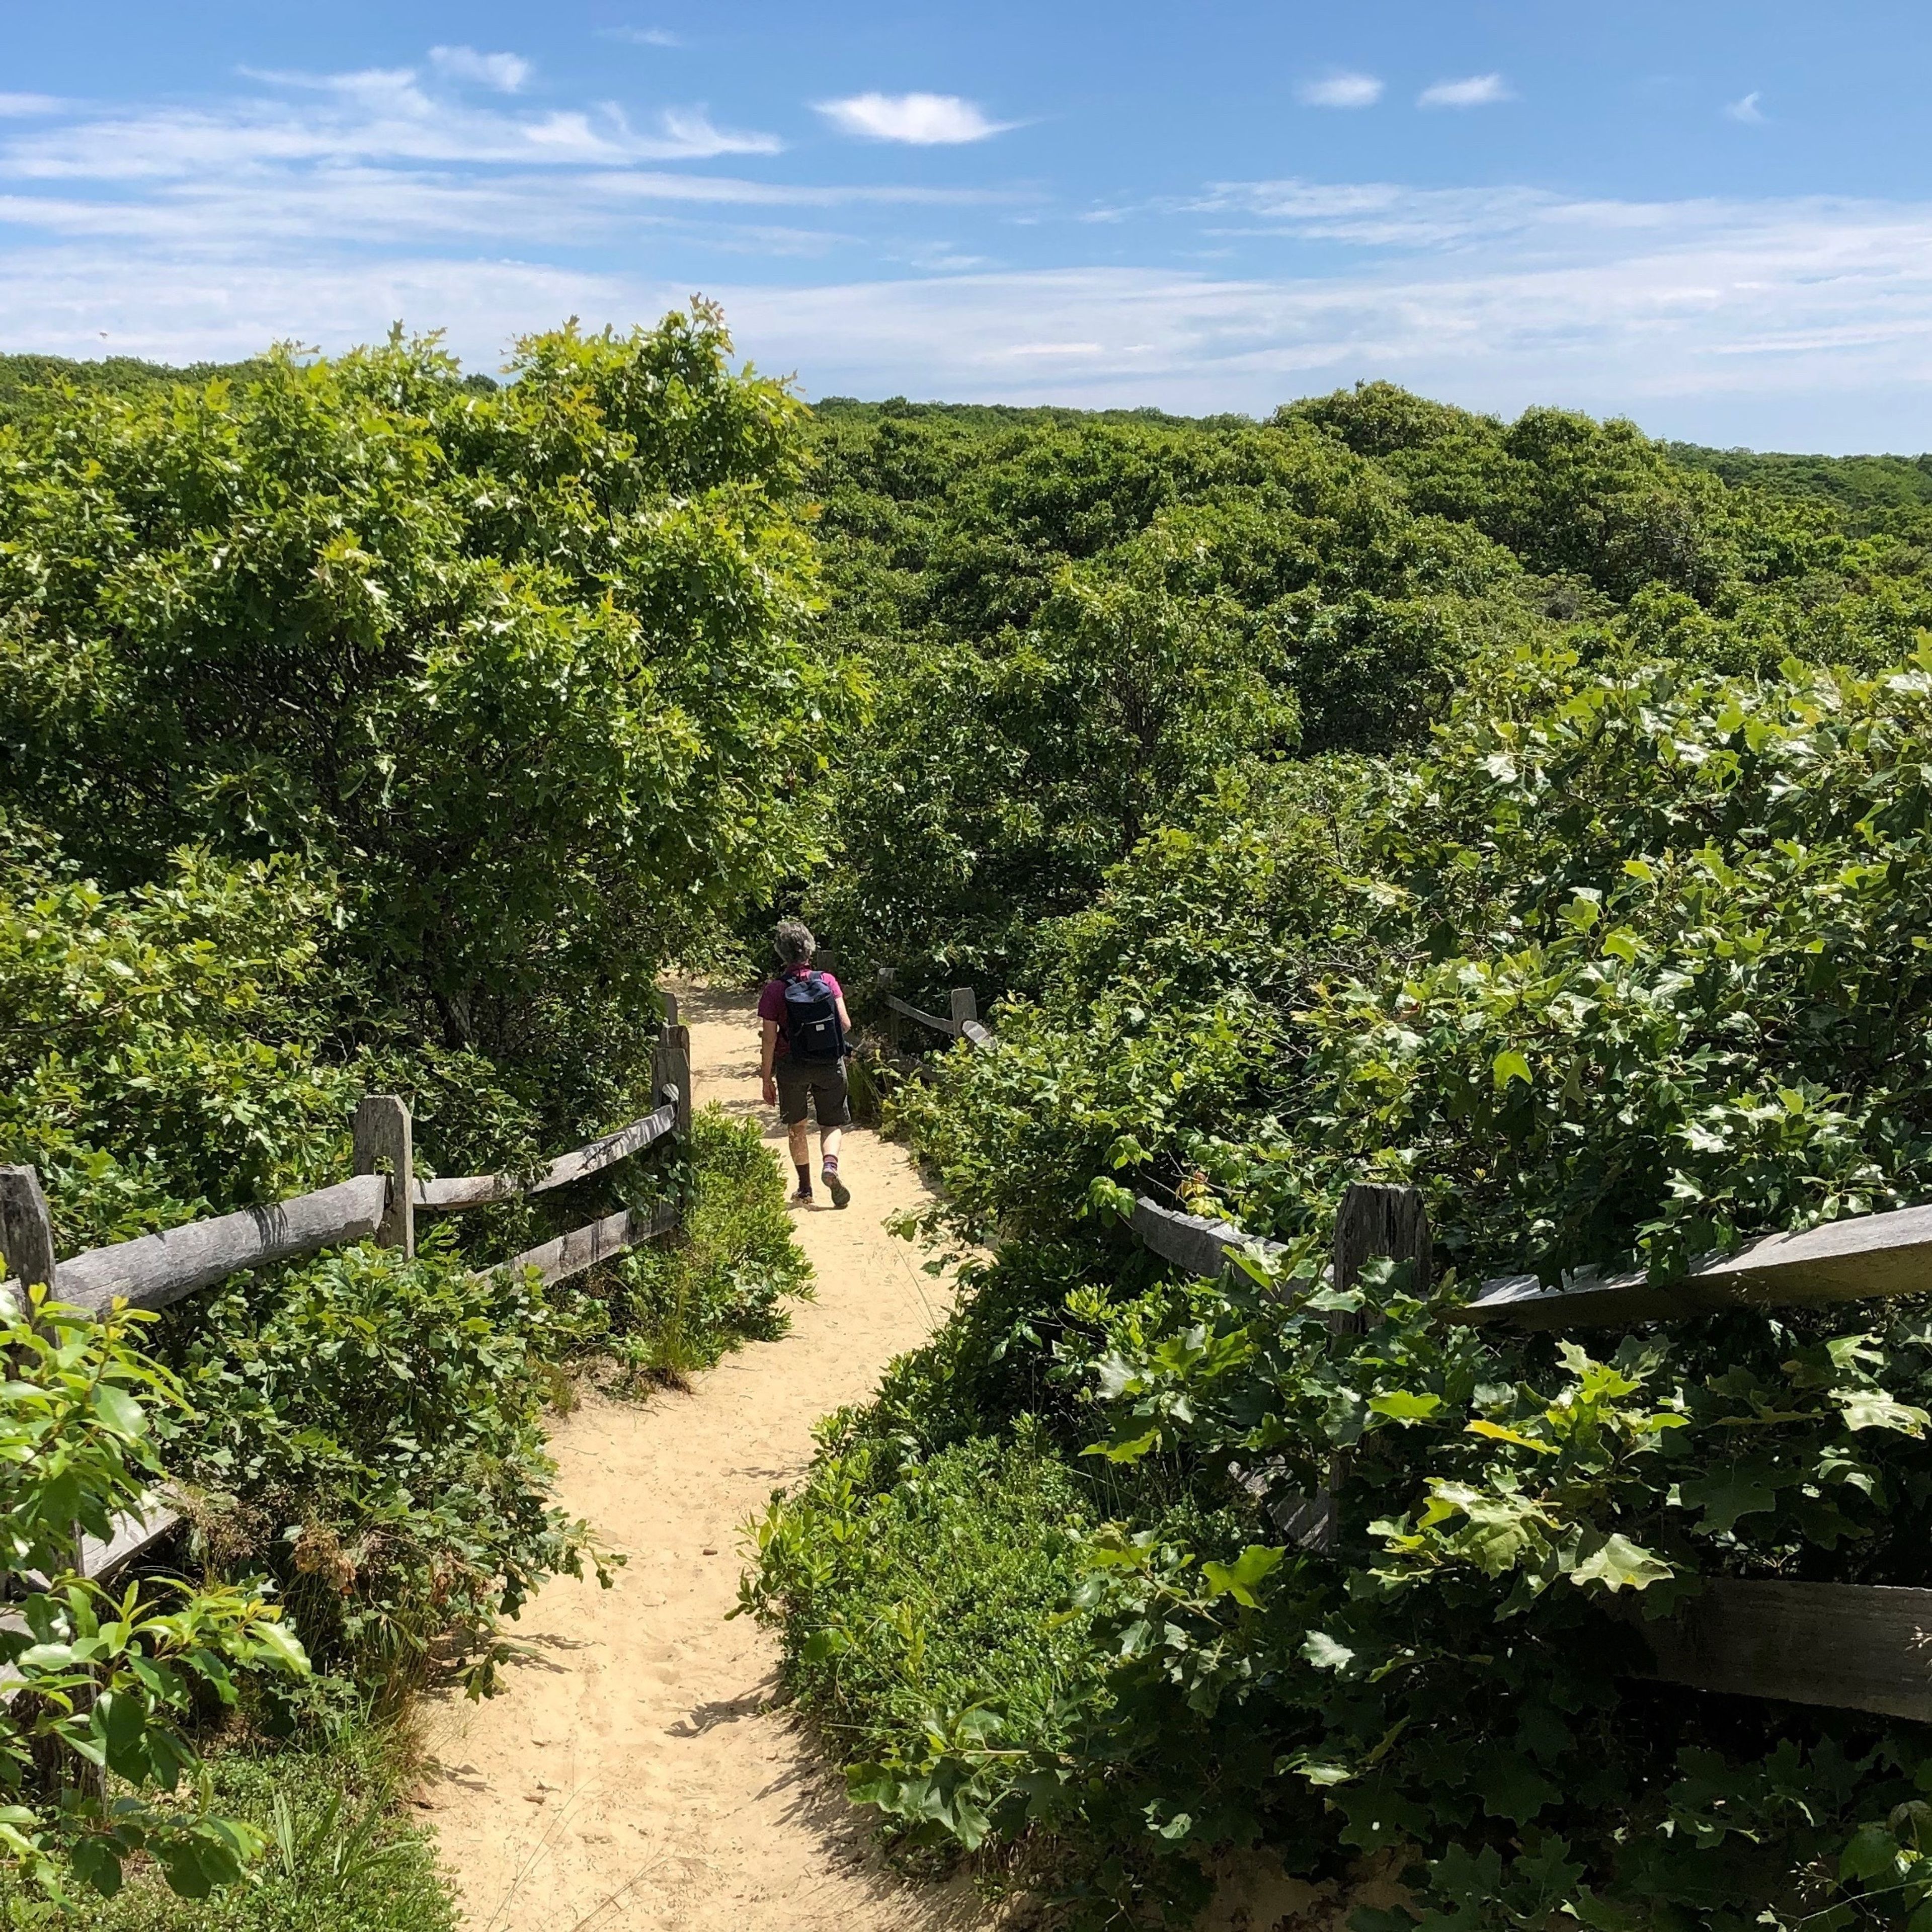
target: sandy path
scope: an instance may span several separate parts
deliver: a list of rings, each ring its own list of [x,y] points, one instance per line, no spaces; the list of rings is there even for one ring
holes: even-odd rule
[[[774,1695],[776,1644],[745,1620],[724,1621],[735,1600],[740,1526],[808,1463],[814,1419],[869,1393],[886,1360],[923,1339],[945,1311],[946,1290],[921,1271],[914,1250],[884,1233],[882,1217],[922,1201],[925,1191],[902,1151],[860,1130],[848,1136],[843,1164],[855,1198],[842,1214],[824,1203],[800,1216],[800,1237],[817,1270],[817,1300],[798,1308],[790,1336],[730,1356],[688,1396],[662,1394],[642,1406],[592,1398],[554,1430],[561,1502],[630,1556],[611,1592],[562,1578],[546,1586],[512,1629],[537,1660],[511,1670],[508,1688],[484,1704],[443,1700],[428,1712],[426,1738],[441,1774],[422,1794],[473,1927],[482,1932],[601,1932],[648,1927],[780,1932],[962,1932],[990,1924],[964,1888],[904,1886],[880,1864],[866,1825]],[[756,1100],[756,1043],[749,999],[688,990],[696,1098],[764,1115],[777,1158],[784,1160],[782,1133]]]

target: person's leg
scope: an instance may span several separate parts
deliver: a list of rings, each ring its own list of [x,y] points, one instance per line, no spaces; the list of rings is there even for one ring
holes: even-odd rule
[[[814,1082],[814,1103],[820,1132],[821,1173],[836,1208],[843,1209],[850,1200],[850,1191],[840,1174],[839,1150],[844,1126],[850,1122],[849,1093],[844,1064],[842,1060],[835,1068],[829,1069]]]
[[[798,1176],[798,1186],[792,1198],[797,1203],[810,1202],[814,1198],[810,1166],[809,1130],[807,1123],[807,1109],[810,1096],[808,1081],[800,1077],[800,1071],[782,1062],[776,1076],[781,1119],[786,1126],[790,1154]]]

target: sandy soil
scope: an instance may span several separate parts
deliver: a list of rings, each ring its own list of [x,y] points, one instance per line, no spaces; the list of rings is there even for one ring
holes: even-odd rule
[[[916,1250],[884,1232],[882,1218],[921,1202],[925,1190],[902,1151],[855,1130],[842,1162],[854,1198],[842,1214],[826,1202],[799,1214],[800,1238],[817,1269],[816,1301],[799,1306],[790,1336],[730,1356],[688,1395],[661,1394],[643,1406],[592,1398],[554,1432],[562,1502],[629,1556],[611,1592],[566,1579],[548,1585],[512,1630],[532,1652],[500,1696],[476,1706],[454,1696],[430,1708],[425,1738],[439,1768],[418,1798],[458,1881],[470,1925],[484,1932],[608,1932],[648,1927],[780,1932],[971,1932],[993,1923],[965,1889],[904,1885],[880,1863],[869,1830],[789,1714],[775,1705],[776,1644],[744,1619],[724,1621],[735,1600],[742,1525],[808,1462],[814,1420],[870,1392],[884,1363],[924,1338],[945,1312],[946,1289],[922,1272]],[[762,1116],[777,1159],[785,1160],[782,1132],[758,1101],[755,1024],[748,999],[684,988],[697,1100]]]

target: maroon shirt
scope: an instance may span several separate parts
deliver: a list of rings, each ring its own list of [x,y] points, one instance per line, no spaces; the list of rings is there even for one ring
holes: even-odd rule
[[[778,1027],[778,1033],[774,1050],[774,1060],[788,1056],[789,1048],[784,1031],[784,987],[787,981],[802,977],[808,971],[818,971],[826,984],[834,1000],[842,999],[842,989],[835,976],[820,968],[797,967],[765,983],[758,1002],[760,1019],[770,1022]]]

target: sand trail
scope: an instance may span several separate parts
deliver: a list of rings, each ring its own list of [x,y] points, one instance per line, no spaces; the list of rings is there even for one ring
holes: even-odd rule
[[[428,1711],[426,1740],[440,1769],[421,1795],[477,1932],[606,1932],[650,1926],[737,1932],[975,1932],[994,1923],[965,1886],[908,1886],[882,1865],[868,1824],[776,1695],[776,1643],[745,1619],[727,1622],[740,1567],[740,1526],[809,1462],[813,1421],[839,1405],[865,1398],[890,1358],[923,1340],[946,1312],[946,1286],[922,1273],[916,1250],[886,1234],[883,1218],[922,1202],[926,1191],[903,1151],[854,1130],[842,1162],[855,1197],[842,1214],[825,1203],[799,1215],[799,1236],[816,1270],[816,1300],[798,1307],[788,1338],[744,1348],[700,1379],[692,1395],[661,1394],[641,1406],[592,1396],[553,1431],[561,1503],[629,1556],[612,1591],[564,1578],[548,1583],[511,1629],[533,1658],[512,1666],[502,1694],[477,1705],[446,1696]],[[755,1022],[749,997],[681,988],[692,1035],[695,1098],[764,1117],[776,1159],[785,1160],[782,1130],[758,1100]]]

